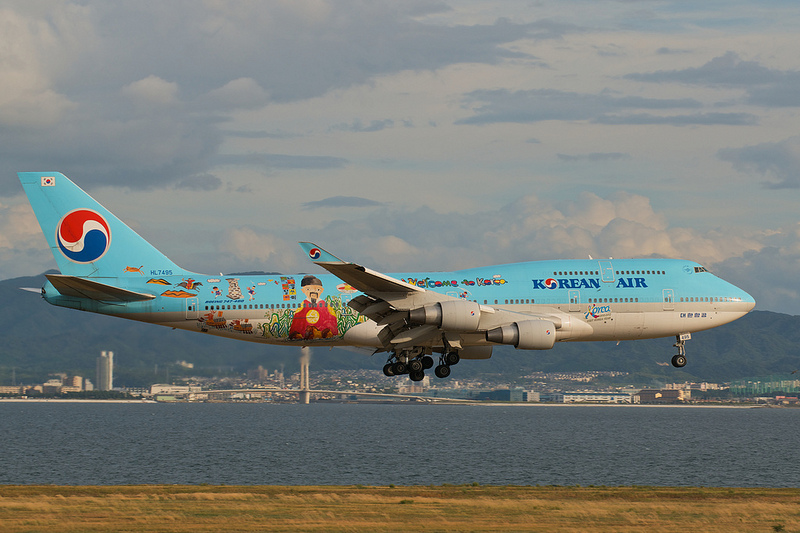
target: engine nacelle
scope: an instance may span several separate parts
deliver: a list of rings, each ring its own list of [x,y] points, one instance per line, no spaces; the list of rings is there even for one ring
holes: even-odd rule
[[[556,338],[556,328],[553,322],[542,320],[527,320],[503,326],[487,331],[486,336],[486,341],[502,344],[509,344],[518,349],[535,350],[545,350],[553,348]]]
[[[463,332],[472,332],[478,329],[481,313],[479,304],[465,300],[447,300],[409,311],[409,322],[413,324],[427,325],[434,325],[448,331]]]

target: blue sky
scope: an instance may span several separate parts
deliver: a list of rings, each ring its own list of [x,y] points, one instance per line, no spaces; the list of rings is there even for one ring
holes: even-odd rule
[[[338,255],[384,271],[442,270],[538,259],[602,257],[680,257],[698,261],[755,295],[760,309],[800,314],[798,196],[800,192],[800,60],[796,52],[800,13],[794,2],[582,1],[288,1],[58,2],[9,0],[0,9],[0,279],[38,273],[55,266],[15,176],[19,170],[58,170],[70,177],[182,266],[199,272],[311,270],[296,242],[311,239]]]

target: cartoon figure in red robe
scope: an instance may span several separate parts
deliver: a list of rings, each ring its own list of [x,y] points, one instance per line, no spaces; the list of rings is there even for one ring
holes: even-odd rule
[[[289,339],[321,339],[334,337],[339,335],[336,316],[333,311],[329,309],[325,301],[320,298],[323,291],[322,282],[314,276],[306,275],[301,282],[301,289],[307,298],[302,302],[302,306],[295,313],[290,327],[289,334]]]

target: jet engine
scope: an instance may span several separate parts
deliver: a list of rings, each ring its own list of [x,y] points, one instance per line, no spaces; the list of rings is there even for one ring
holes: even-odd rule
[[[486,340],[490,342],[513,345],[516,349],[537,350],[545,350],[553,348],[556,338],[556,328],[553,322],[545,320],[526,320],[495,328],[486,332]]]
[[[447,300],[409,311],[409,322],[413,324],[426,325],[434,325],[448,331],[465,332],[472,332],[478,329],[481,313],[479,304],[465,300]]]

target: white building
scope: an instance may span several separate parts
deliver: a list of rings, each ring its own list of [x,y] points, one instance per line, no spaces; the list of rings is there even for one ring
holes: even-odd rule
[[[580,391],[576,392],[563,392],[563,403],[587,402],[606,403],[638,403],[632,395],[628,393],[610,392],[598,392]]]
[[[97,358],[96,370],[97,390],[104,391],[109,391],[113,389],[113,352],[109,351],[110,352],[102,351],[100,357]]]

